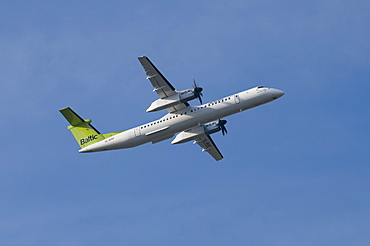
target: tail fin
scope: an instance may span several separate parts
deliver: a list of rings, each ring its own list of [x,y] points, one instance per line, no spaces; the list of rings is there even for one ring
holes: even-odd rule
[[[75,113],[71,108],[67,107],[60,110],[62,114],[71,125],[67,127],[72,133],[81,148],[85,147],[102,140],[106,137],[102,134],[96,129],[91,125],[92,120],[89,119],[85,120]]]

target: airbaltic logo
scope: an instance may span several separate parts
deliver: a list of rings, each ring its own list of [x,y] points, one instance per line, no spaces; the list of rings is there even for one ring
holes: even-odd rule
[[[90,141],[94,141],[94,140],[98,139],[98,135],[91,135],[84,139],[80,139],[80,145],[83,145],[89,143]]]

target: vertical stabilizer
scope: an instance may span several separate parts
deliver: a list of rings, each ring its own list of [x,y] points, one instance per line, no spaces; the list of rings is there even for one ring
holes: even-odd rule
[[[100,133],[97,129],[94,128],[91,124],[92,121],[90,119],[84,120],[70,108],[68,107],[67,107],[60,110],[62,114],[70,124],[71,125],[67,127],[72,133],[81,148],[85,147],[102,140],[105,139],[104,135]]]

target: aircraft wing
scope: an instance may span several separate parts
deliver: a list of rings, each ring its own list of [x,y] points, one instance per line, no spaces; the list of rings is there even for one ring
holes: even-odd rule
[[[202,151],[206,151],[217,161],[218,161],[224,158],[223,157],[219,150],[210,136],[206,134],[201,134],[199,138],[195,140],[195,144],[196,142],[202,149]]]
[[[147,79],[149,79],[153,86],[155,92],[157,92],[158,96],[162,99],[173,95],[177,93],[175,89],[170,83],[160,72],[148,58],[144,56],[138,58],[144,69],[146,73],[147,77]]]
[[[174,95],[178,93],[168,80],[167,80],[155,66],[146,56],[143,56],[138,58],[146,73],[147,77],[150,81],[154,89],[153,89],[158,95],[160,99],[164,99]],[[180,103],[176,105],[169,108],[167,108],[168,112],[172,112],[180,110],[189,106],[190,105],[186,102],[184,103]]]

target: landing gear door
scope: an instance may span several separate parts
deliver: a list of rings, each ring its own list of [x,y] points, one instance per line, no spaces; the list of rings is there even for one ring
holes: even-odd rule
[[[140,131],[140,127],[138,127],[134,129],[135,135],[135,137],[137,137],[141,135]]]
[[[237,104],[241,103],[240,102],[239,94],[235,94],[234,97],[236,105]]]

